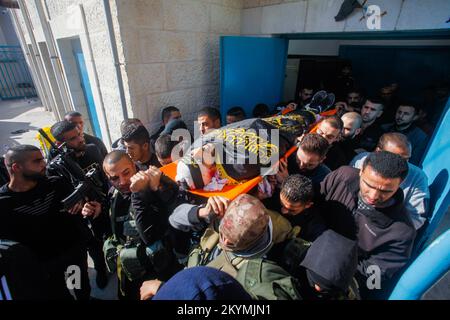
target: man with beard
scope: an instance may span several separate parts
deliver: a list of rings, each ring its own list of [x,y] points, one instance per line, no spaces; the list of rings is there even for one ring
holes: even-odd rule
[[[130,157],[123,150],[114,150],[106,156],[103,164],[103,168],[112,186],[108,195],[110,206],[110,216],[113,234],[105,243],[104,248],[106,258],[111,272],[117,267],[117,274],[119,282],[118,291],[118,299],[139,299],[139,287],[147,277],[155,277],[157,271],[155,265],[155,252],[149,260],[145,252],[140,256],[131,257],[125,249],[135,250],[139,252],[140,248],[144,248],[146,252],[152,248],[161,259],[163,251],[159,248],[154,250],[153,244],[161,239],[163,234],[167,231],[168,215],[164,215],[164,209],[170,205],[162,202],[161,198],[166,197],[171,199],[167,202],[172,202],[177,195],[178,188],[175,184],[168,186],[160,180],[161,176],[160,172],[156,167],[152,167],[145,171],[140,171]],[[83,209],[83,214],[89,216],[97,214],[100,210],[86,205]],[[177,264],[173,263],[164,270],[165,274],[171,272]],[[170,264],[170,257],[166,257],[165,263]],[[162,273],[158,273],[156,276],[161,277]],[[131,270],[130,265],[136,267]]]
[[[341,163],[341,165],[348,165],[350,162],[357,154],[355,151],[357,139],[356,139],[361,132],[362,118],[360,114],[355,112],[346,112],[341,118],[343,125],[343,129],[341,135],[341,140],[337,142],[341,148],[343,152],[344,158],[344,163]]]
[[[363,122],[361,128],[361,133],[355,140],[357,149],[364,149],[358,151],[365,151],[372,152],[375,148],[380,136],[384,133],[378,120],[383,113],[384,107],[381,101],[377,98],[367,98],[361,110],[361,116]]]
[[[334,116],[330,116],[323,119],[318,123],[316,133],[318,134],[327,140],[330,146],[330,147],[327,153],[327,157],[325,158],[324,163],[330,170],[334,170],[338,168],[343,165],[347,165],[346,159],[344,151],[339,142],[340,141],[343,129],[343,122],[339,116],[335,115]]]
[[[361,292],[362,298],[384,298],[393,284],[399,270],[407,264],[410,258],[416,233],[415,229],[404,204],[404,195],[400,186],[408,173],[408,165],[406,160],[399,155],[384,151],[370,153],[365,160],[360,170],[346,166],[339,168],[328,175],[321,184],[321,190],[322,202],[318,205],[329,228],[350,239],[356,239],[359,245],[357,278]],[[378,275],[377,281],[378,285],[371,287],[369,283],[373,284],[374,274]]]
[[[5,156],[5,164],[8,170],[11,181],[0,188],[0,205],[2,209],[0,213],[0,238],[15,241],[29,248],[36,256],[46,275],[44,288],[40,288],[43,294],[48,293],[49,299],[72,299],[66,285],[65,276],[68,266],[75,265],[79,267],[81,272],[81,290],[74,290],[78,299],[89,298],[90,288],[87,273],[87,256],[79,216],[74,215],[82,209],[80,203],[66,212],[61,205],[61,201],[72,192],[72,187],[59,177],[46,177],[46,162],[41,152],[37,147],[29,145],[20,145],[9,149]]]
[[[415,165],[419,165],[428,143],[428,137],[424,131],[418,127],[417,127],[415,123],[418,118],[419,111],[417,107],[411,103],[403,102],[405,103],[401,103],[397,109],[395,116],[395,123],[392,123],[381,126],[385,132],[396,132],[404,134],[407,137],[411,144],[412,150],[411,156],[409,162]]]
[[[100,152],[103,158],[108,153],[106,147],[101,139],[95,136],[90,135],[84,132],[84,122],[82,114],[78,112],[74,111],[69,111],[71,112],[66,113],[64,117],[65,120],[72,123],[76,124],[81,133],[83,134],[86,144],[92,144],[96,145]]]
[[[337,110],[338,108],[338,115],[342,115],[349,112],[355,112],[359,113],[361,112],[361,108],[363,101],[363,95],[362,90],[358,89],[352,89],[350,90],[349,90],[346,97],[346,101],[337,102],[336,105]]]
[[[312,98],[314,94],[314,89],[312,85],[306,84],[308,85],[304,85],[302,89],[299,91],[298,98],[298,106],[297,108],[301,109],[305,107],[306,105],[310,103]]]
[[[55,139],[58,146],[65,143],[67,148],[73,151],[71,157],[81,168],[85,173],[91,169],[94,164],[101,168],[103,158],[97,146],[85,143],[84,136],[76,124],[65,121],[55,123],[51,128],[51,132]],[[98,287],[102,289],[107,285],[108,279],[106,270],[106,266],[102,250],[103,242],[111,233],[110,225],[108,219],[107,211],[105,209],[102,213],[94,217],[83,220],[90,223],[93,235],[90,240],[88,246],[89,253],[93,260],[97,272],[96,281]],[[102,191],[106,194],[108,190],[108,184],[104,175],[100,170],[99,177],[103,183]],[[49,175],[54,175],[53,171],[49,170]]]

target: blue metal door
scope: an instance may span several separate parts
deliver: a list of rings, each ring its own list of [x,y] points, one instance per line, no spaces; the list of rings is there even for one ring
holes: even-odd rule
[[[257,103],[264,103],[272,107],[282,100],[285,74],[285,68],[287,56],[288,40],[279,38],[263,38],[251,37],[223,36],[220,42],[220,59],[221,81],[220,85],[221,107],[221,113],[224,121],[227,110],[234,106],[239,106],[243,107],[248,117],[251,117],[253,108]]]
[[[35,97],[37,96],[33,81],[29,72],[27,64],[20,46],[10,46],[0,45],[0,98],[3,100],[17,99]]]
[[[72,40],[73,51],[74,55],[76,61],[81,82],[81,86],[83,91],[89,115],[90,122],[91,122],[94,133],[97,137],[101,138],[101,132],[96,110],[92,92],[89,79],[84,57],[79,40]]]

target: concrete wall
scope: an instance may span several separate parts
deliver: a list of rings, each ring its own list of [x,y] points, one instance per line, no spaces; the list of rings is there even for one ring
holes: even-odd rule
[[[285,0],[245,0],[242,15],[241,33],[247,35],[316,32],[339,32],[370,31],[366,25],[366,20],[359,21],[363,15],[361,9],[357,9],[344,21],[337,22],[333,19],[338,13],[343,0],[303,0],[299,1]],[[446,0],[369,0],[368,5],[379,5],[381,12],[388,11],[381,19],[381,31],[430,29],[446,29],[450,27],[447,22],[450,9],[450,1]]]
[[[160,112],[161,108],[170,105],[180,108],[184,120],[190,125],[196,118],[196,111],[205,106],[219,107],[219,39],[221,35],[238,35],[240,31],[241,10],[244,3],[240,0],[117,0],[117,22],[122,42],[119,46],[119,59],[123,64],[122,69],[126,79],[125,83],[128,103],[133,106],[133,115],[147,123],[151,131],[155,130],[161,123]]]
[[[107,135],[113,140],[120,136],[120,124],[123,119],[123,112],[121,106],[117,80],[115,76],[114,65],[110,47],[105,13],[103,7],[103,1],[99,0],[44,0],[45,6],[48,11],[49,19],[54,38],[62,47],[57,47],[59,56],[67,58],[68,53],[63,53],[68,48],[64,48],[65,41],[79,37],[85,60],[98,117],[104,141],[108,144]],[[74,81],[70,59],[61,59],[64,74],[69,86],[72,104],[71,109],[82,107],[80,103],[82,91],[73,88],[79,86],[79,81],[74,85],[68,83]],[[45,38],[34,2],[26,0],[26,4],[33,27],[34,35],[37,42],[45,42]],[[25,40],[29,45],[31,41],[24,22],[22,9],[18,15],[19,24],[24,33]],[[115,0],[110,0],[111,7],[115,7]],[[132,106],[127,106],[129,114],[133,114],[131,110]],[[116,35],[116,41],[120,41],[120,35]],[[84,18],[86,22],[86,29],[83,22]],[[70,74],[65,74],[67,69]],[[60,110],[61,114],[66,110]]]
[[[109,0],[112,16],[125,92],[126,106],[129,117],[139,117],[152,131],[160,125],[160,109],[165,106],[172,105],[178,106],[189,126],[196,117],[196,111],[205,106],[219,106],[219,39],[221,35],[239,35],[243,0]],[[112,54],[107,32],[106,18],[102,0],[45,0],[54,37],[59,40],[80,37],[87,64],[91,61],[90,86],[94,86],[91,77],[98,76],[99,88],[92,87],[97,108],[100,113],[102,107],[107,116],[105,125],[109,131],[113,140],[120,136],[119,129],[123,116]],[[27,6],[37,41],[44,41],[44,36],[33,1],[26,1]],[[87,26],[86,33],[80,24],[80,18],[76,8],[81,4],[84,10]],[[22,16],[18,24],[26,31]],[[89,46],[92,46],[92,57],[87,53]],[[26,42],[30,44],[30,37],[25,33]],[[72,97],[77,94],[71,90]]]
[[[84,95],[83,91],[81,87],[81,81],[77,65],[74,56],[72,43],[73,39],[59,39],[58,42],[58,46],[61,54],[61,58],[62,62],[68,82],[70,90],[72,102],[75,110],[81,113],[85,116],[85,131],[91,134],[93,133],[91,123],[87,118],[88,112]]]

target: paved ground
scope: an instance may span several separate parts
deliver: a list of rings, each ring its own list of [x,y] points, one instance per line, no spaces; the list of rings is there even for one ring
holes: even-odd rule
[[[18,144],[32,144],[38,146],[38,142],[35,137],[39,128],[53,124],[55,121],[51,113],[44,110],[39,100],[4,101],[0,101],[0,153],[3,154],[6,147]],[[95,298],[112,300],[117,298],[117,282],[115,274],[111,276],[107,287],[102,290],[98,288],[95,283],[95,271],[93,267],[92,259],[89,259],[89,274],[91,279],[92,295]],[[423,299],[433,299],[450,300],[450,274],[449,272],[424,295]],[[449,210],[438,228],[432,237],[433,240],[450,228],[450,210]],[[13,133],[18,130],[25,130],[25,132]]]
[[[38,99],[34,99],[30,100],[22,100],[0,101],[0,139],[1,153],[3,154],[6,147],[21,144],[32,144],[38,146],[38,141],[34,138],[36,135],[39,128],[50,125],[55,122],[52,113],[45,111],[41,103]],[[21,134],[18,130],[25,130]]]

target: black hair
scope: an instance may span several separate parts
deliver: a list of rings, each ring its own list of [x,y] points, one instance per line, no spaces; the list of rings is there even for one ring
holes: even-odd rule
[[[221,118],[220,111],[216,108],[208,107],[204,107],[206,108],[202,108],[198,113],[198,117],[202,116],[206,116],[212,120],[220,119]]]
[[[316,133],[311,133],[304,135],[298,146],[299,150],[301,148],[304,152],[317,154],[321,158],[325,157],[328,151],[330,146],[327,140],[323,137]]]
[[[303,83],[301,87],[300,92],[304,89],[312,90],[314,93],[316,85],[313,84],[315,83],[309,82],[305,82],[307,83]]]
[[[64,120],[56,123],[50,128],[51,133],[55,139],[59,142],[64,142],[64,134],[68,132],[77,128],[76,124]]]
[[[155,143],[155,152],[159,158],[164,159],[170,158],[171,156],[172,149],[178,144],[178,141],[172,141],[171,139],[171,135],[167,134],[164,134],[159,137],[158,138]]]
[[[313,185],[311,179],[308,178],[300,174],[295,174],[287,177],[283,183],[281,187],[280,194],[284,196],[288,201],[293,202],[299,202],[303,204],[313,201],[314,197],[314,190]]]
[[[377,147],[381,149],[379,150],[384,150],[385,147],[387,143],[391,143],[399,147],[410,150],[411,152],[412,148],[411,143],[405,135],[397,132],[390,132],[382,135],[379,140],[377,144]]]
[[[5,155],[5,164],[7,167],[11,167],[13,163],[17,163],[21,164],[28,158],[28,154],[31,152],[40,152],[40,149],[38,147],[31,145],[19,145],[11,147],[10,147]]]
[[[161,116],[163,123],[165,119],[166,118],[170,116],[172,112],[179,112],[179,109],[174,106],[169,106],[164,108],[163,108],[161,112]]]
[[[260,103],[254,106],[253,111],[252,110],[253,117],[258,118],[262,118],[270,116],[270,112],[269,108],[266,104]]]
[[[408,165],[407,161],[400,156],[396,154],[389,152],[385,151],[376,152],[370,153],[364,161],[362,168],[363,172],[368,165],[376,172],[383,177],[392,179],[399,178],[402,180],[407,176],[408,172]]]
[[[67,112],[64,116],[64,118],[69,117],[82,117],[82,114],[76,111],[71,111]]]
[[[320,122],[326,122],[330,124],[332,128],[337,129],[341,132],[342,131],[344,126],[343,122],[341,118],[335,115],[331,116],[329,116],[322,119]]]
[[[103,162],[103,165],[107,164],[110,165],[116,164],[118,162],[123,158],[126,158],[130,160],[130,162],[133,162],[126,152],[123,150],[114,150],[106,155]]]
[[[138,145],[142,145],[146,143],[150,143],[150,136],[148,131],[143,125],[135,124],[137,123],[133,123],[131,124],[130,124],[124,128],[124,132],[122,136],[122,140],[126,142],[130,142],[132,141],[138,144]]]
[[[244,119],[246,118],[245,112],[242,107],[236,106],[231,108],[227,111],[227,116],[231,116],[238,117]]]
[[[383,100],[378,96],[369,96],[365,98],[365,102],[368,101],[372,102],[374,104],[380,104],[382,107],[383,110],[384,108]]]
[[[364,90],[360,88],[352,87],[354,88],[349,89],[347,92],[347,96],[351,93],[355,93],[359,94],[361,98],[364,96]]]
[[[405,106],[410,107],[414,109],[414,113],[417,115],[419,113],[420,109],[420,107],[416,104],[410,101],[407,101],[403,100],[398,103],[396,111],[401,106]]]

